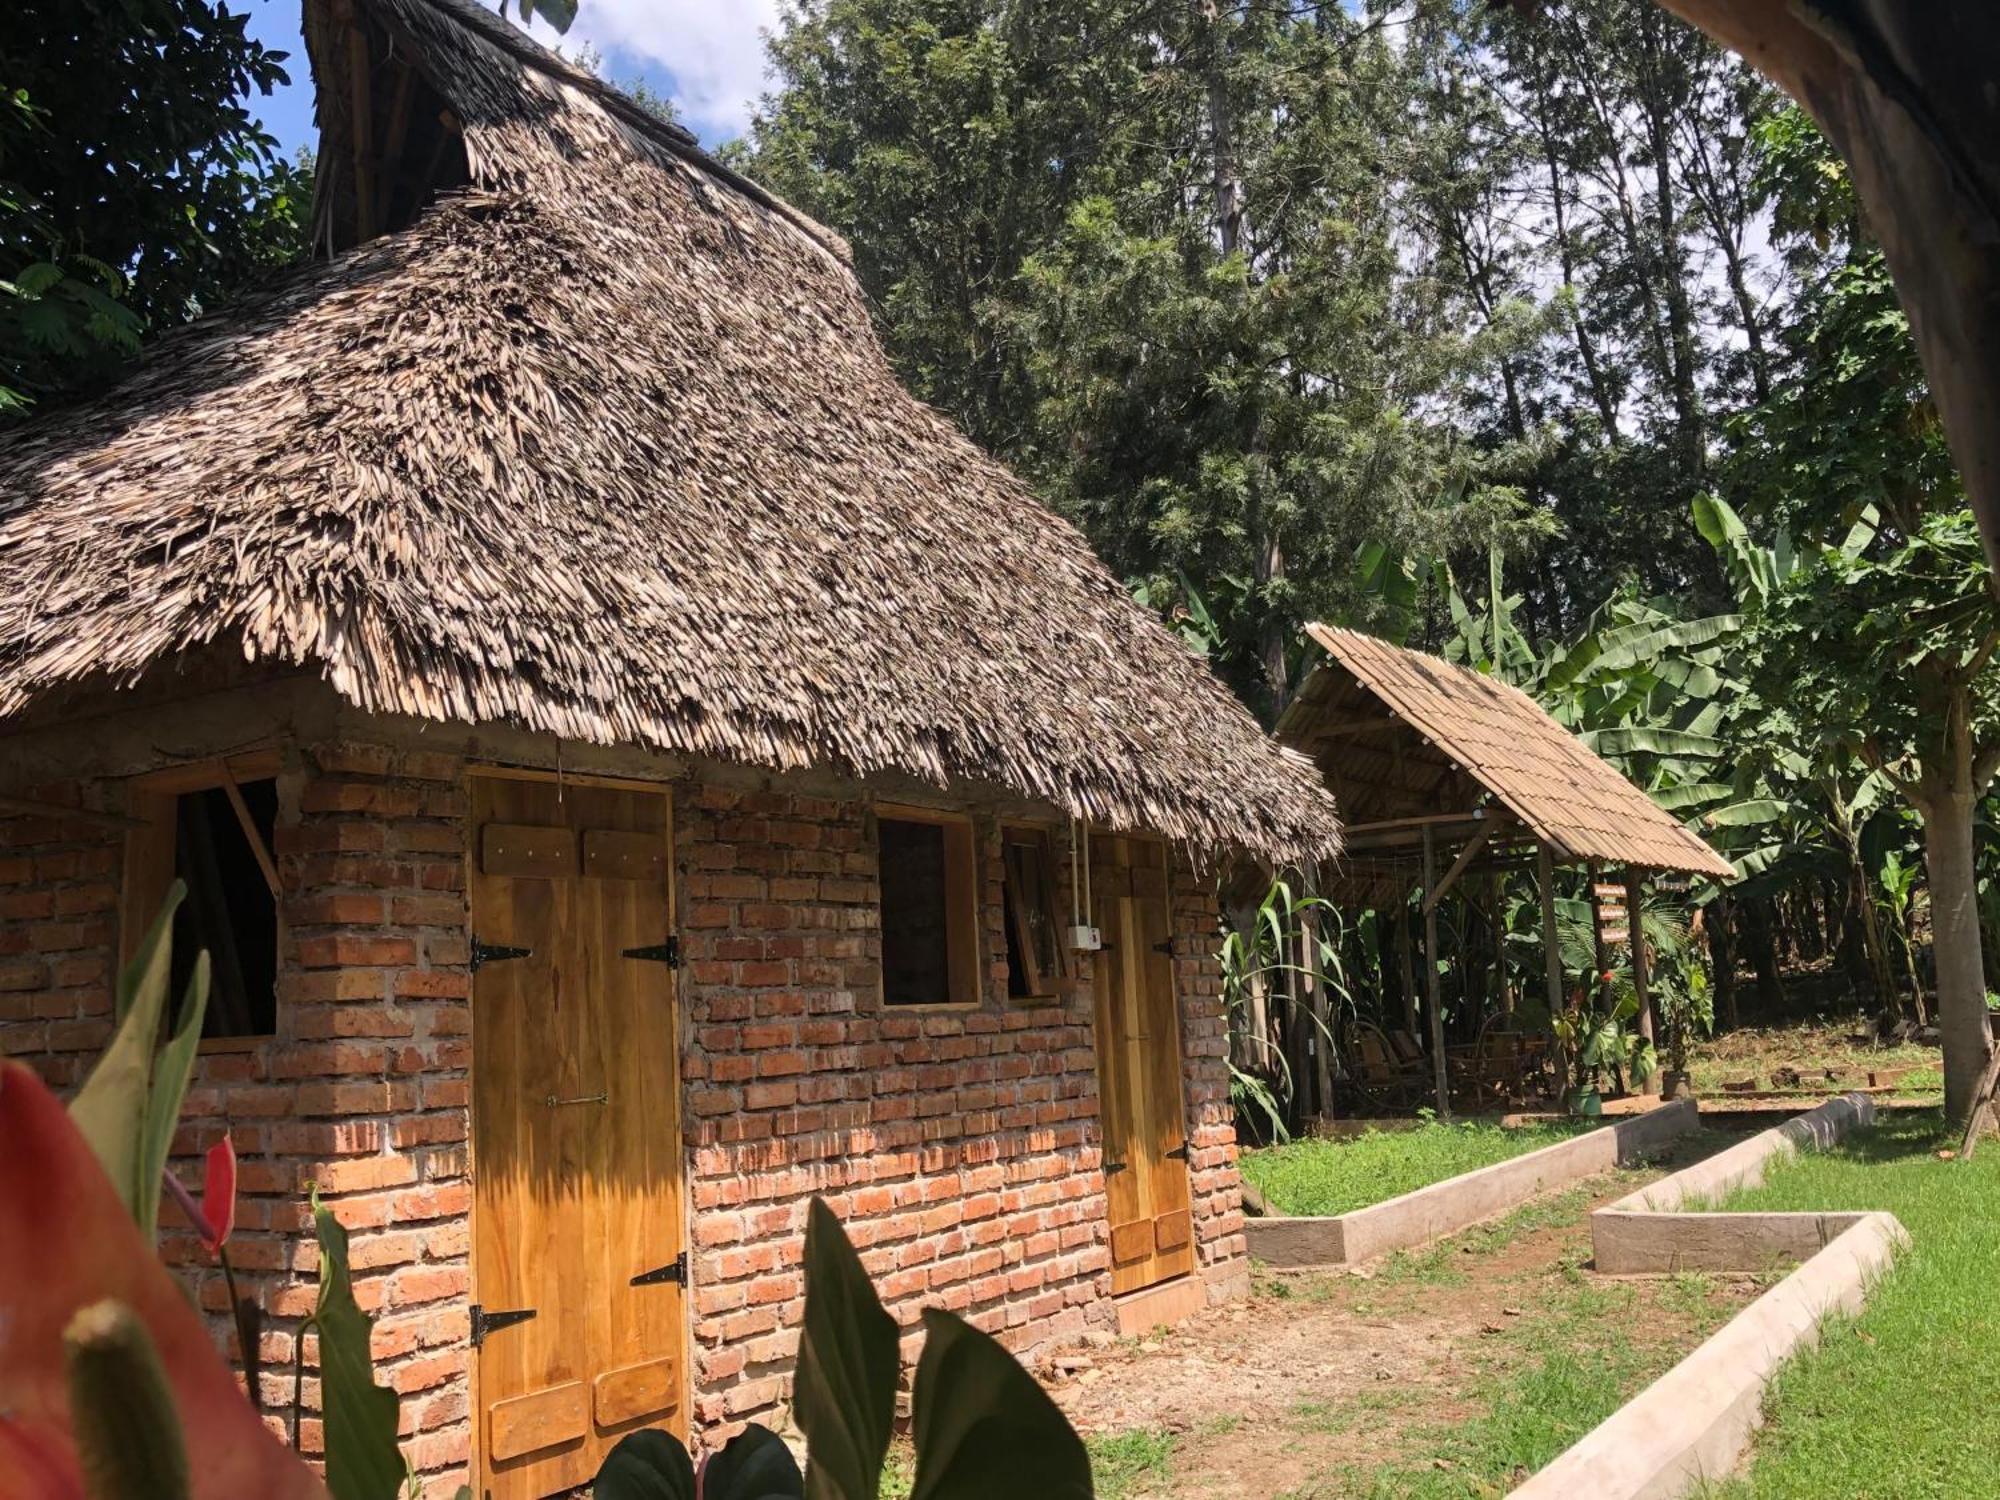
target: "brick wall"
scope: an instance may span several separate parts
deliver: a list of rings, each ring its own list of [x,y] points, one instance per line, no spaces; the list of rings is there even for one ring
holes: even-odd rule
[[[922,1306],[950,1307],[1024,1354],[1111,1323],[1090,990],[1048,1003],[1006,999],[999,823],[979,820],[988,993],[976,1010],[884,1010],[880,1004],[875,860],[864,801],[731,788],[719,782],[676,786],[677,895],[685,961],[681,976],[697,1430],[783,1418],[802,1302],[799,1268],[806,1203],[819,1193],[841,1214],[913,1350]],[[401,1393],[405,1451],[447,1493],[471,1452],[467,1381],[470,1018],[464,899],[464,763],[458,756],[350,743],[293,751],[281,776],[276,855],[283,890],[277,1037],[204,1047],[176,1149],[185,1172],[226,1126],[243,1162],[234,1263],[267,1312],[265,1398],[288,1413],[296,1327],[316,1294],[316,1255],[303,1193],[313,1181],[350,1232],[357,1298],[373,1316],[380,1375]],[[0,820],[0,1052],[27,1058],[60,1088],[74,1085],[108,1033],[122,838],[104,827],[36,817]],[[1208,883],[1177,864],[1173,886],[1199,1260],[1214,1297],[1236,1290],[1245,1265]],[[165,1253],[195,1276],[221,1337],[226,1294],[193,1237],[169,1230]],[[37,788],[36,797],[115,806],[105,786]],[[309,1413],[299,1440],[317,1453],[319,1425]]]

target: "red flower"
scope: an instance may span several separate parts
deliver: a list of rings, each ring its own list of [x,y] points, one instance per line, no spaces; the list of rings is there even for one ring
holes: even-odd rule
[[[207,1152],[204,1188],[200,1204],[201,1218],[196,1227],[205,1245],[212,1253],[218,1252],[232,1231],[236,1201],[237,1161],[230,1135],[226,1132]]]

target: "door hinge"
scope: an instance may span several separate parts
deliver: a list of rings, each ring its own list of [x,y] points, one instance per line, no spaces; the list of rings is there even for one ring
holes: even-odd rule
[[[624,957],[638,960],[663,962],[671,969],[678,969],[681,963],[679,938],[671,935],[663,943],[626,949],[622,951]]]
[[[495,1330],[530,1320],[536,1317],[536,1309],[522,1309],[495,1311],[486,1311],[479,1303],[470,1306],[470,1341],[473,1348],[479,1348],[487,1335]]]
[[[630,1285],[637,1286],[665,1283],[686,1284],[687,1254],[683,1250],[672,1262],[634,1276],[630,1280]]]
[[[1103,1164],[1102,1168],[1104,1175],[1109,1176],[1128,1169],[1128,1164],[1121,1161],[1111,1161],[1107,1160]]]
[[[1174,942],[1171,938],[1152,945],[1154,951],[1170,957],[1175,954]]]
[[[1165,1159],[1177,1160],[1183,1162],[1187,1162],[1189,1158],[1189,1146],[1184,1141],[1181,1145],[1164,1153]]]
[[[487,963],[530,956],[532,952],[530,948],[488,944],[474,934],[470,946],[469,968],[474,972]]]

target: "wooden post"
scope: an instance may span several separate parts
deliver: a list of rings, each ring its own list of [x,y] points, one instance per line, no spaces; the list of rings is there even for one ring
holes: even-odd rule
[[[1638,1008],[1637,1019],[1639,1033],[1649,1043],[1656,1043],[1656,1026],[1650,990],[1650,962],[1644,940],[1642,917],[1643,872],[1628,866],[1625,883],[1632,974]],[[1646,1092],[1658,1091],[1659,1071],[1656,1052],[1654,1068],[1643,1081]]]
[[[1398,942],[1406,1027],[1413,1044],[1419,1030],[1419,1025],[1413,963],[1413,951],[1417,938],[1412,918],[1406,901],[1400,910],[1398,924]]]
[[[1311,1042],[1315,1068],[1318,1112],[1324,1117],[1331,1117],[1333,1106],[1332,1044],[1327,989],[1317,981],[1316,968],[1317,938],[1315,913],[1309,910],[1301,914],[1298,963],[1302,971],[1301,982],[1307,993],[1313,1026]]]
[[[1538,842],[1537,851],[1538,880],[1541,906],[1549,1014],[1552,1024],[1564,1010],[1563,975],[1556,915],[1553,856],[1547,844]],[[1559,1042],[1555,1042],[1554,1059],[1559,1096],[1566,1086],[1568,1075],[1568,1061]]]
[[[1501,1015],[1512,1016],[1515,1009],[1515,998],[1507,957],[1505,921],[1502,904],[1504,892],[1504,877],[1495,874],[1489,881],[1489,916]]]
[[[1426,995],[1438,1115],[1440,1120],[1449,1121],[1451,1117],[1437,963],[1437,928],[1436,905],[1429,898],[1436,877],[1433,834],[1430,825],[1423,827],[1424,939],[1424,958]]]
[[[1593,860],[1586,867],[1589,890],[1589,906],[1591,918],[1595,970],[1593,986],[1597,1008],[1603,1009],[1608,998],[1609,987],[1603,976],[1609,971],[1609,954],[1603,935],[1602,913],[1598,892],[1599,867]]]

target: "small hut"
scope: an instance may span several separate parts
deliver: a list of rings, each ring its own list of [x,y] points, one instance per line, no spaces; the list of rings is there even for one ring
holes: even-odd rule
[[[194,1154],[229,1128],[243,1165],[236,1264],[266,1315],[267,1410],[289,1413],[297,1328],[315,1293],[301,1194],[313,1182],[344,1224],[414,1465],[436,1493],[536,1496],[581,1484],[620,1433],[657,1423],[710,1442],[748,1419],[784,1422],[801,1321],[801,1235],[815,1194],[840,1213],[913,1344],[924,1305],[951,1307],[1023,1353],[1097,1329],[1142,1329],[1246,1286],[1211,882],[1199,866],[1234,847],[1286,862],[1338,846],[1332,799],[1025,486],[896,382],[840,239],[468,0],[306,0],[305,25],[321,121],[314,258],[226,312],[163,340],[122,386],[0,433],[0,1051],[72,1086],[109,1034],[113,977],[177,876],[188,884],[176,949],[210,951],[217,978],[180,1149]],[[206,1258],[184,1231],[166,1249],[195,1268]]]
[[[1520,690],[1483,673],[1352,630],[1313,624],[1308,633],[1327,653],[1284,712],[1275,732],[1280,743],[1311,758],[1342,812],[1345,845],[1341,859],[1321,869],[1320,893],[1337,906],[1403,912],[1414,895],[1424,931],[1421,950],[1432,1089],[1441,1109],[1449,1110],[1450,1091],[1437,962],[1439,905],[1461,882],[1531,867],[1539,880],[1550,1012],[1560,1013],[1564,1000],[1555,916],[1557,867],[1587,869],[1599,951],[1630,937],[1617,923],[1620,909],[1636,927],[1646,878],[1661,873],[1731,879],[1729,864]],[[1641,1034],[1654,1035],[1645,944],[1633,941],[1630,950]],[[1408,1034],[1416,1034],[1417,986],[1406,966],[1402,982]],[[1396,934],[1406,964],[1414,945],[1408,933]],[[1414,1057],[1388,1057],[1387,1065],[1409,1067]]]

